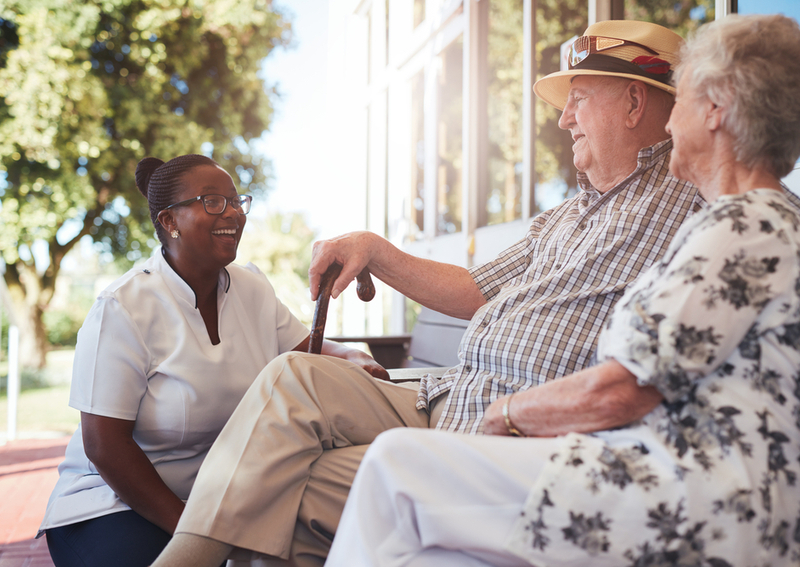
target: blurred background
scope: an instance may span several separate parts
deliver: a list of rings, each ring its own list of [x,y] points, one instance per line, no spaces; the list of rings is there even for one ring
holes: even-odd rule
[[[534,99],[530,86],[537,78],[560,68],[566,46],[594,20],[627,18],[657,22],[685,36],[702,24],[729,13],[782,13],[799,19],[800,3],[795,0],[99,0],[0,0],[0,335],[0,443],[7,437],[9,352],[19,335],[17,357],[22,386],[16,418],[18,435],[41,436],[71,434],[79,418],[67,405],[75,334],[98,292],[129,268],[149,257],[157,244],[145,203],[132,180],[137,161],[150,154],[166,160],[183,153],[205,153],[231,172],[241,191],[255,197],[237,262],[253,262],[268,275],[280,297],[303,322],[310,323],[312,311],[306,275],[312,241],[353,230],[371,229],[413,254],[467,266],[484,261],[522,237],[531,218],[577,191],[569,135],[557,129],[558,112]],[[413,326],[418,307],[380,284],[375,301],[362,305],[349,290],[330,307],[328,334],[376,334],[404,332]],[[800,185],[796,171],[786,181],[795,191]]]

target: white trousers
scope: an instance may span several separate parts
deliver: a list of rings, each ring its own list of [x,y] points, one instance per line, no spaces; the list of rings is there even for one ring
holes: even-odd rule
[[[404,429],[384,432],[372,443],[363,459],[350,492],[326,565],[332,567],[435,567],[508,566],[529,565],[524,560],[505,551],[504,546],[513,526],[519,518],[529,492],[549,457],[559,446],[556,440],[467,435],[437,431]]]

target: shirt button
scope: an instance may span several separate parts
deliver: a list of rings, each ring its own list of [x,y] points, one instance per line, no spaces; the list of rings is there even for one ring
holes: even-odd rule
[[[466,372],[470,372],[472,368],[471,365],[467,364],[464,369],[465,369]]]
[[[150,270],[146,269],[141,270],[144,272],[142,273],[149,274],[150,272]]]
[[[580,230],[584,230],[586,228],[586,224],[585,222],[581,222],[578,226],[579,231]]]

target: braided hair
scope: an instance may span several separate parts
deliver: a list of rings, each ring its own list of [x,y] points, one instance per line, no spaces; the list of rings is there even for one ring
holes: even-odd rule
[[[162,244],[166,244],[167,233],[157,219],[159,213],[168,206],[177,201],[177,195],[183,187],[182,178],[186,173],[198,166],[210,165],[218,166],[217,162],[203,155],[192,154],[175,157],[166,163],[155,157],[146,157],[138,163],[135,174],[136,185],[139,190],[148,200],[150,216],[155,227],[157,235]]]

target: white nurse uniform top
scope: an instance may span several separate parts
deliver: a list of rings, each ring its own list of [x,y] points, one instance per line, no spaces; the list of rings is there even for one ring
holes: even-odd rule
[[[135,421],[133,436],[168,487],[180,498],[186,500],[205,455],[252,382],[271,359],[297,346],[310,333],[277,298],[267,278],[252,263],[244,267],[231,265],[220,273],[218,288],[218,319],[220,344],[212,345],[192,289],[167,263],[159,250],[145,264],[126,273],[101,293],[78,334],[69,406],[86,413]],[[103,480],[85,454],[80,426],[67,446],[65,461],[59,466],[60,477],[52,493],[40,531],[130,509]]]

